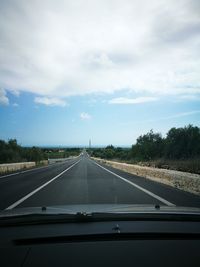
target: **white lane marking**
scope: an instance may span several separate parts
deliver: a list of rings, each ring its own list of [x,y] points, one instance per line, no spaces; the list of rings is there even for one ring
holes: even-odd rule
[[[48,168],[54,166],[54,164],[51,164],[47,166],[37,167],[32,169],[21,171],[14,173],[13,173],[6,175],[0,176],[0,180],[2,178],[4,178],[15,175],[21,174],[32,171],[36,171],[36,170]],[[54,163],[60,165],[65,163],[63,162],[58,162],[60,163]],[[68,161],[67,159],[66,161]]]
[[[1,176],[0,179],[3,178],[15,175],[22,173],[20,172],[16,172],[18,173],[13,173],[6,175]]]
[[[0,176],[0,180],[2,178],[6,178],[7,177],[16,175],[28,172],[33,171],[39,170],[40,169],[47,168],[53,165],[49,165],[47,166],[40,167],[36,168],[38,167],[32,169],[21,171],[15,173],[7,174],[9,175]]]
[[[69,170],[81,161],[81,158],[80,160],[76,162],[72,165],[57,175],[47,182],[41,186],[37,188],[33,191],[28,194],[11,205],[4,210],[9,210],[14,208],[20,204],[33,195],[46,186],[56,179]]]
[[[94,161],[95,164],[103,169],[108,172],[114,175],[124,181],[135,187],[140,190],[144,192],[152,197],[169,206],[174,206],[176,205],[172,203],[157,195],[142,187],[126,179],[119,175],[100,165]]]

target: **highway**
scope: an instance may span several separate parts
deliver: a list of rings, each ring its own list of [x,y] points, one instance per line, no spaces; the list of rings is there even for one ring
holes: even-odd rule
[[[68,161],[47,166],[10,175],[0,176],[0,210],[27,207],[35,207],[78,204],[145,204],[156,204],[172,206],[187,206],[200,207],[200,197],[187,192],[140,177],[126,173],[96,162],[88,157],[86,153],[76,158]]]

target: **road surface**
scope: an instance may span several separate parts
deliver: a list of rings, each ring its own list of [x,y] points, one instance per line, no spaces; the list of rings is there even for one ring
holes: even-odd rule
[[[24,207],[36,207],[75,204],[152,204],[200,207],[200,197],[147,179],[126,173],[98,163],[88,157],[84,154],[74,159],[69,160],[63,163],[59,163],[36,169],[26,171],[16,174],[5,176],[0,176],[0,209],[8,209]]]

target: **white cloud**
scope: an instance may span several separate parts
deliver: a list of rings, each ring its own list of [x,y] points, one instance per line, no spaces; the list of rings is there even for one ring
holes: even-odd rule
[[[14,96],[19,97],[20,93],[19,91],[11,88],[9,89],[10,93],[12,93]]]
[[[35,97],[35,98],[34,102],[39,104],[43,104],[49,106],[59,106],[64,107],[66,106],[66,102],[61,99],[54,97]]]
[[[163,119],[167,119],[176,118],[188,116],[196,114],[199,114],[200,112],[200,110],[193,110],[193,111],[178,113],[176,114],[171,116],[160,118]]]
[[[83,120],[90,120],[91,119],[91,115],[85,112],[83,112],[80,114],[80,118]]]
[[[182,100],[191,101],[200,101],[200,95],[193,95],[187,94],[189,95],[184,95],[180,96],[181,101]]]
[[[19,107],[19,104],[17,103],[13,103],[14,108],[15,107]]]
[[[145,123],[150,122],[155,122],[165,120],[178,118],[183,117],[189,116],[193,115],[198,114],[200,113],[200,110],[193,110],[191,111],[183,112],[168,116],[164,117],[156,118],[158,119],[153,119],[145,121]]]
[[[149,102],[156,101],[159,99],[155,97],[144,97],[132,98],[128,98],[120,97],[118,98],[114,98],[109,101],[110,104],[139,104]]]
[[[126,88],[136,93],[177,94],[194,94],[200,92],[199,74],[200,70],[200,52],[199,48],[200,40],[200,9],[199,0],[184,0],[180,1],[168,0],[118,0],[93,0],[85,1],[81,0],[73,1],[60,0],[58,5],[57,1],[42,0],[18,0],[12,1],[8,0],[0,2],[0,71],[1,75],[0,86],[15,92],[27,91],[42,96],[61,98],[72,95],[82,95],[90,93],[110,93]]]
[[[9,100],[7,96],[6,95],[6,91],[2,88],[0,88],[0,105],[9,105]]]

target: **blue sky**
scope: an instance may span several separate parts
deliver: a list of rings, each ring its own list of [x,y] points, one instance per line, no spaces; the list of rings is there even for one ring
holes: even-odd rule
[[[0,106],[0,123],[1,127],[0,134],[0,138],[6,140],[9,138],[16,138],[21,145],[61,145],[75,146],[78,145],[87,145],[90,137],[92,141],[92,145],[105,145],[110,144],[126,146],[133,144],[138,136],[145,133],[151,129],[160,132],[164,135],[172,127],[180,127],[190,124],[200,126],[200,112],[199,101],[187,101],[174,98],[161,98],[157,101],[137,104],[110,104],[109,101],[114,98],[115,94],[99,96],[95,95],[85,96],[76,96],[68,98],[69,105],[63,106],[51,106],[40,104],[34,102],[34,95],[29,93],[23,93],[18,96],[11,94],[7,94],[9,101],[9,105]],[[119,97],[120,93],[116,95]]]
[[[143,0],[139,1],[129,0],[118,1],[110,0],[69,1],[60,0],[59,2],[47,0],[42,1],[9,0],[0,2],[0,139],[16,138],[21,145],[54,145],[69,146],[88,145],[88,140],[92,139],[92,145],[105,145],[110,144],[122,146],[129,146],[134,143],[139,135],[147,133],[151,129],[165,135],[171,127],[182,127],[189,124],[200,126],[200,2],[196,0],[184,0],[180,1],[168,0]]]

